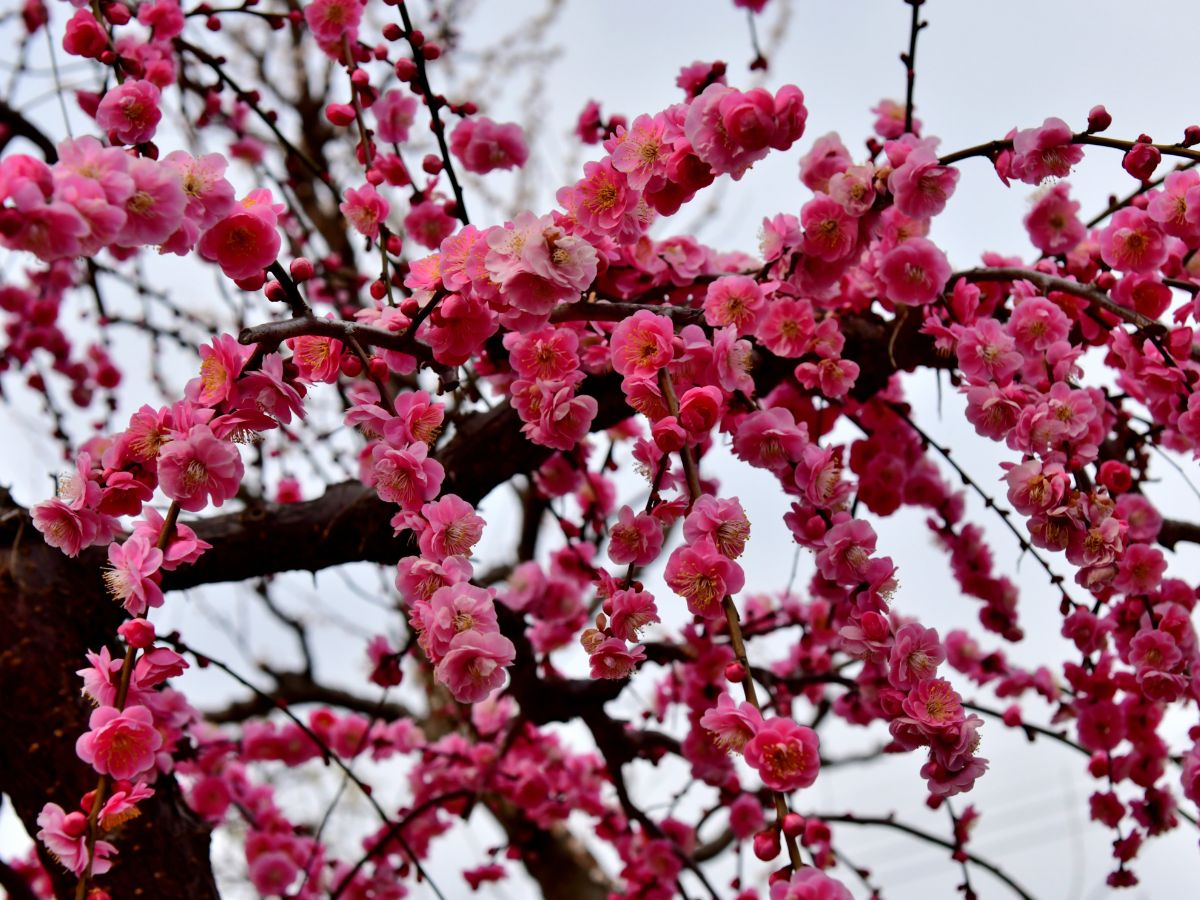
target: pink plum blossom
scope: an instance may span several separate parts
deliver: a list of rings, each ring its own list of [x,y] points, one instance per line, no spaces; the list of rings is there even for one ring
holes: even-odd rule
[[[852,900],[852,894],[843,884],[816,868],[807,867],[793,873],[789,879],[776,881],[770,887],[769,900]]]
[[[429,526],[420,533],[419,543],[422,555],[437,562],[449,556],[469,556],[471,550],[481,537],[485,523],[482,517],[476,514],[474,508],[456,495],[448,494],[433,502],[426,503],[420,511]]]
[[[466,170],[480,174],[485,174],[494,170],[518,168],[524,165],[528,157],[528,152],[521,127],[514,123],[497,123],[486,117],[481,116],[461,120],[450,135],[450,152],[461,161]]]
[[[46,803],[36,820],[40,828],[36,836],[53,858],[78,877],[88,868],[88,825],[87,816],[77,811],[68,814],[57,803]],[[104,874],[111,869],[117,850],[112,843],[98,839],[92,849],[91,872],[96,875]]]
[[[148,607],[160,607],[164,600],[158,584],[158,573],[162,565],[163,557],[162,551],[150,545],[142,535],[136,533],[122,544],[112,543],[108,549],[109,569],[105,570],[104,577],[110,593],[133,615],[143,615]]]
[[[227,277],[236,280],[248,279],[259,274],[276,260],[282,242],[276,228],[279,210],[273,203],[270,192],[256,189],[236,205],[230,214],[213,225],[200,236],[198,250],[203,257],[218,263]]]
[[[738,593],[744,585],[744,574],[740,566],[721,554],[711,539],[705,538],[690,545],[680,545],[669,556],[664,575],[665,582],[678,594],[686,599],[689,611],[709,619],[722,617],[722,601],[725,596]]]
[[[618,521],[610,528],[608,552],[610,559],[619,565],[629,564],[640,567],[648,565],[656,559],[661,550],[663,542],[662,525],[651,516],[644,513],[635,515],[630,507],[622,506],[618,513]]]
[[[129,79],[106,92],[96,111],[96,120],[99,127],[114,137],[116,141],[125,144],[139,144],[149,141],[154,135],[156,127],[162,116],[159,89],[149,81]]]
[[[799,725],[787,718],[773,717],[762,722],[755,731],[753,738],[746,744],[743,751],[747,763],[757,771],[765,786],[784,794],[811,786],[815,781],[820,770],[819,741],[817,733],[810,728]]]
[[[348,188],[344,194],[345,200],[338,206],[342,213],[359,233],[370,239],[379,239],[381,225],[385,223],[390,209],[389,202],[369,183],[357,188]]]
[[[481,632],[473,629],[457,633],[450,643],[448,651],[434,670],[439,681],[447,686],[456,699],[463,703],[474,703],[484,699],[504,683],[505,677],[504,669],[513,663],[515,656],[515,649],[509,640],[496,632]]]
[[[379,140],[389,143],[403,144],[408,141],[409,131],[415,119],[418,103],[417,98],[408,92],[393,89],[383,93],[370,108],[376,122],[376,133]]]
[[[131,705],[122,710],[103,705],[92,713],[89,723],[90,731],[80,737],[76,745],[76,754],[101,774],[108,774],[117,779],[129,779],[149,770],[155,765],[155,753],[162,744],[162,737],[154,726],[152,713],[145,706]]]
[[[166,442],[159,454],[158,467],[160,482],[167,496],[179,503],[184,510],[198,512],[211,502],[215,506],[220,506],[236,494],[244,473],[242,461],[236,447],[227,441],[218,439],[207,425],[194,425],[185,437]]]
[[[922,305],[932,303],[945,288],[951,273],[949,263],[940,249],[924,238],[915,237],[905,241],[887,253],[880,263],[879,274],[884,285],[888,299],[895,303],[909,305]]]
[[[1013,154],[1010,165],[1011,175],[1026,183],[1038,185],[1048,177],[1064,178],[1069,175],[1071,168],[1083,158],[1083,147],[1071,143],[1072,135],[1069,126],[1059,118],[1049,117],[1040,127],[1018,131],[1013,138]]]
[[[640,310],[632,316],[621,321],[614,330],[611,342],[613,368],[621,375],[653,375],[671,361],[673,354],[674,329],[670,319],[644,310]]]

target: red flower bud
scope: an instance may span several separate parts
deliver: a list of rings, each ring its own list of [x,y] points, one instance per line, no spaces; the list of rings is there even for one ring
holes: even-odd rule
[[[1088,133],[1102,132],[1111,126],[1112,120],[1111,116],[1103,105],[1096,105],[1089,111],[1087,129]]]
[[[753,839],[753,850],[757,858],[764,861],[774,860],[779,854],[781,849],[779,832],[773,828],[756,833]]]
[[[1143,134],[1125,155],[1122,162],[1123,168],[1132,176],[1143,182],[1150,180],[1161,159],[1161,152],[1149,143],[1149,139]]]
[[[143,618],[135,618],[124,623],[118,628],[118,632],[129,646],[139,649],[146,649],[154,643],[155,637],[155,628],[149,621]]]
[[[800,815],[794,812],[790,812],[784,818],[782,824],[783,833],[790,838],[797,838],[803,833],[805,826],[805,819]]]
[[[287,302],[287,294],[282,284],[277,281],[273,280],[266,283],[264,293],[267,299],[273,302]]]
[[[395,71],[398,78],[405,82],[410,81],[417,75],[417,65],[411,58],[402,58],[395,63]]]
[[[292,277],[297,283],[301,283],[315,276],[315,268],[312,262],[306,258],[302,257],[298,257],[290,263],[289,270]]]

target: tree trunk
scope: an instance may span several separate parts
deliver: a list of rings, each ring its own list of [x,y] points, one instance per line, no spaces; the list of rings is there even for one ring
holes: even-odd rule
[[[0,488],[0,697],[0,790],[8,796],[30,835],[37,833],[36,819],[44,804],[51,800],[71,812],[84,793],[96,786],[97,774],[74,755],[75,737],[86,732],[91,708],[81,693],[81,681],[75,671],[86,666],[85,651],[98,649],[114,635],[123,616],[105,591],[97,553],[73,560],[45,544],[26,513]],[[209,829],[186,808],[173,777],[160,777],[155,784],[156,797],[141,805],[142,815],[125,825],[113,840],[120,852],[115,867],[95,882],[118,898],[218,898],[209,857]],[[76,879],[37,845],[59,898],[74,898]]]

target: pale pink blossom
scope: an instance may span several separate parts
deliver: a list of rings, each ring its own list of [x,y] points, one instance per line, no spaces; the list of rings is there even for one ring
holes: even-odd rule
[[[36,837],[45,847],[49,854],[67,869],[79,877],[87,869],[89,860],[87,847],[89,830],[87,816],[77,811],[67,814],[59,804],[46,803],[36,820],[39,827]],[[117,849],[111,842],[97,839],[92,851],[91,872],[95,875],[104,874],[111,869]]]
[[[108,549],[109,568],[104,571],[105,582],[111,595],[124,606],[131,615],[139,616],[144,614],[147,608],[160,607],[164,600],[159,584],[163,555],[159,549],[149,544],[143,535],[135,534],[122,544],[112,543]]]

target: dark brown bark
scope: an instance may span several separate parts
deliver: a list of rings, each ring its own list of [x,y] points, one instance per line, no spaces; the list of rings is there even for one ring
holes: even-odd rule
[[[87,730],[91,707],[81,695],[77,670],[85,666],[85,651],[96,650],[112,638],[123,615],[107,595],[98,566],[92,561],[73,560],[45,544],[24,511],[0,488],[0,698],[0,791],[7,795],[31,836],[37,832],[36,818],[46,802],[53,801],[69,811],[76,808],[82,795],[96,786],[97,774],[76,757],[75,739]],[[209,860],[209,830],[186,809],[173,778],[159,778],[154,799],[142,805],[143,815],[125,826],[115,841],[121,856],[112,871],[96,880],[118,898],[218,898]],[[76,878],[43,853],[43,863],[52,876],[58,897],[73,898]]]

